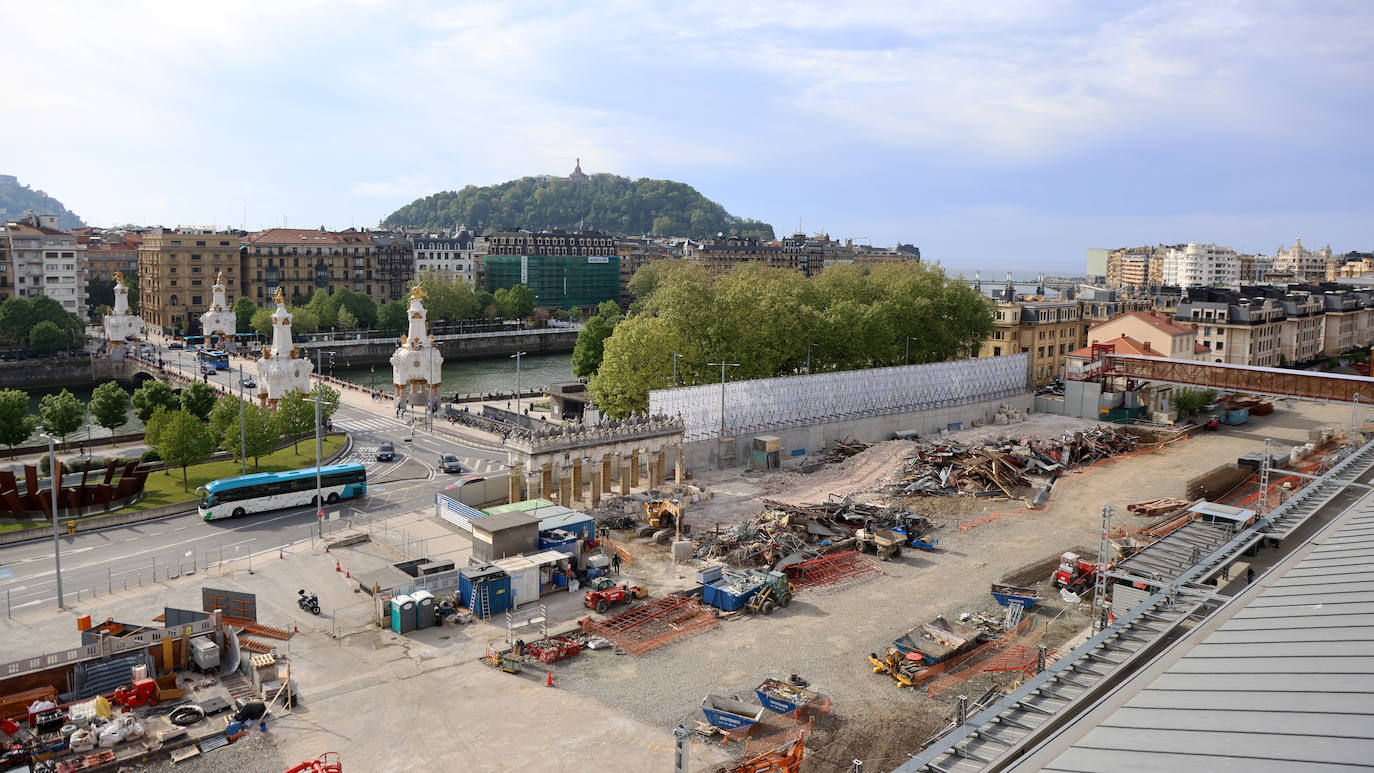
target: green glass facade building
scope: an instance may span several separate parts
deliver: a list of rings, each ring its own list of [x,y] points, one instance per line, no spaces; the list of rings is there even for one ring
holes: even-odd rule
[[[619,257],[615,255],[587,256],[555,255],[515,255],[489,254],[484,257],[486,285],[490,292],[520,284],[528,286],[534,293],[536,307],[550,309],[594,306],[604,301],[618,301],[620,274]]]

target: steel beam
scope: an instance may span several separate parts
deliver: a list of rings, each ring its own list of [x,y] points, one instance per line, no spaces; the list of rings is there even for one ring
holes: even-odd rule
[[[1206,387],[1257,394],[1351,403],[1357,402],[1356,394],[1364,394],[1366,404],[1374,393],[1374,378],[1294,370],[1117,354],[1107,356],[1110,371],[1127,378]]]

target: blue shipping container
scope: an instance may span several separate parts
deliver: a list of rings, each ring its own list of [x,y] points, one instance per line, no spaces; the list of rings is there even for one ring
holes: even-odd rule
[[[475,613],[480,610],[484,599],[491,615],[502,614],[512,607],[513,596],[511,592],[509,575],[503,570],[490,564],[478,567],[472,567],[460,571],[459,582],[460,604],[467,606]],[[473,588],[477,590],[475,609],[471,608],[474,603]]]
[[[736,611],[741,608],[763,587],[764,579],[763,575],[740,573],[734,573],[707,583],[703,586],[703,602],[727,612]],[[738,579],[742,577],[749,578],[749,582],[742,585],[736,582],[729,582],[730,578]]]

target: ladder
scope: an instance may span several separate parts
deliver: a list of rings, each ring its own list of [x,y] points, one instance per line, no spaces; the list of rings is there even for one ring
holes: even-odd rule
[[[1003,625],[1005,631],[1010,632],[1020,623],[1024,616],[1025,607],[1020,601],[1011,601],[1007,606],[1005,617]]]
[[[490,608],[489,597],[484,586],[473,585],[468,605],[474,616],[480,619],[484,619],[490,616]]]

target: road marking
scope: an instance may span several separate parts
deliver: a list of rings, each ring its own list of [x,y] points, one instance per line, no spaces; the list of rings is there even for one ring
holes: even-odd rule
[[[26,607],[31,606],[42,603],[52,599],[39,599],[23,603],[21,604],[13,605],[13,608],[17,609]]]
[[[176,532],[181,531],[187,528],[186,526],[182,526],[174,529],[172,531]]]

